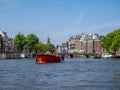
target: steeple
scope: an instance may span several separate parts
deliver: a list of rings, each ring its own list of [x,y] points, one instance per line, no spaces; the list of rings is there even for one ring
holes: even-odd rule
[[[47,44],[50,44],[50,37],[48,35]]]

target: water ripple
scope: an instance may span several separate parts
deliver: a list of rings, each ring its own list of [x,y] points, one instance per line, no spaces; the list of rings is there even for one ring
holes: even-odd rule
[[[19,60],[1,60],[0,63],[0,90],[44,90],[120,90],[120,60],[108,60],[100,59],[102,60],[90,59],[83,59],[77,58],[71,59],[67,58],[69,59],[65,59],[65,61],[61,63],[45,64],[37,64],[35,63],[35,59],[31,60],[27,59]]]

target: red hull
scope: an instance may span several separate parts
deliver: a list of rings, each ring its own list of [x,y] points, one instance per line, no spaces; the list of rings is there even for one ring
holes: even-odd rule
[[[36,63],[39,63],[37,64],[42,63],[51,63],[60,62],[64,59],[61,57],[57,57],[53,55],[37,55],[36,58]]]

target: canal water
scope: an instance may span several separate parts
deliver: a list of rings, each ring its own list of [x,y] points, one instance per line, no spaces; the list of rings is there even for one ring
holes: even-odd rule
[[[114,60],[110,59],[95,59],[75,58],[65,58],[65,61],[60,63],[42,64],[36,64],[35,59],[20,59],[0,60],[0,90],[120,90],[120,60],[118,59]]]

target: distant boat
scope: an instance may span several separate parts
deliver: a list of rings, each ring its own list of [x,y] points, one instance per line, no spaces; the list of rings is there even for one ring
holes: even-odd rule
[[[101,55],[95,55],[94,58],[96,59],[100,59],[101,57]]]
[[[112,54],[108,53],[103,53],[102,56],[104,58],[111,58],[112,56]]]
[[[112,58],[120,58],[120,55],[113,55]]]
[[[39,54],[40,55],[36,55],[36,63],[38,64],[45,63],[49,63],[62,62],[64,60],[64,56],[62,55],[54,56],[56,55],[51,55]]]

